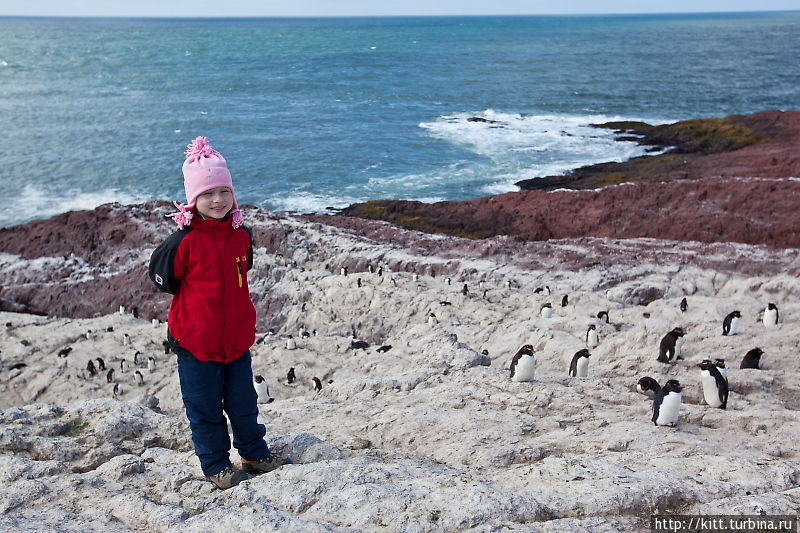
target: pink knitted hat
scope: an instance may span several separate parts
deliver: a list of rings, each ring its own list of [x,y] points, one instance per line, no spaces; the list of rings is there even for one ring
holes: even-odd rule
[[[243,216],[238,206],[232,182],[232,178],[225,160],[219,152],[212,148],[206,137],[197,137],[187,146],[186,157],[182,167],[187,203],[183,204],[173,202],[180,212],[167,215],[174,219],[180,229],[191,224],[193,215],[192,211],[195,206],[197,197],[205,191],[222,186],[230,187],[233,194],[233,206],[230,213],[233,218],[232,224],[235,229],[243,225]]]

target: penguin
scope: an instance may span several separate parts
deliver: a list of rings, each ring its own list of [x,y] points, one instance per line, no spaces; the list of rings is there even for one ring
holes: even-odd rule
[[[779,318],[779,314],[777,306],[773,303],[769,303],[767,307],[764,311],[762,321],[765,327],[773,327],[777,325]]]
[[[488,356],[489,354],[488,350],[487,349],[483,349],[481,352],[482,355]]]
[[[303,337],[304,333],[306,333],[306,329],[304,325],[302,323],[298,329],[298,335],[299,337]]]
[[[341,275],[346,277],[348,274],[348,268],[347,266],[343,266],[340,270]]]
[[[147,367],[150,372],[154,372],[156,368],[155,358],[151,356],[152,357],[148,357],[148,360]]]
[[[548,302],[543,305],[542,306],[540,310],[540,317],[546,319],[548,319],[552,317],[553,313],[552,304]]]
[[[561,306],[562,307],[567,307],[568,305],[569,299],[567,294],[566,294],[562,297]]]
[[[728,370],[726,366],[725,360],[720,358],[715,358],[713,362],[714,364],[722,375],[727,381],[728,374]]]
[[[92,340],[94,337],[95,336],[92,330],[87,330],[87,332],[85,334],[85,338],[88,340]]]
[[[126,307],[124,305],[120,305],[119,308],[119,313],[120,315],[124,315],[126,311]]]
[[[367,265],[367,269],[369,273],[374,273],[374,268],[371,264],[371,263]]]
[[[419,281],[419,274],[415,272],[414,271],[412,279],[416,282]]]
[[[484,287],[484,282],[483,280],[479,280],[478,284],[478,288],[481,289],[485,288]]]
[[[392,349],[392,345],[383,345],[376,350],[377,353],[385,353]]]
[[[113,326],[110,326],[106,328],[106,331],[109,332],[113,332],[114,330]]]
[[[318,332],[316,328],[312,330],[312,332],[313,336],[317,336],[318,334]]]
[[[462,288],[462,294],[463,296],[467,296],[469,292],[468,289],[468,285],[465,283]]]
[[[446,277],[444,281],[445,281],[446,285],[451,285],[451,279],[450,277]]]
[[[484,289],[483,292],[483,299],[486,299],[487,298],[488,290],[489,289]]]
[[[106,368],[104,360],[100,357],[97,357],[96,359],[97,363],[97,367],[98,371],[104,371]]]
[[[681,312],[686,312],[688,305],[687,299],[684,296],[681,301],[679,305]]]
[[[322,387],[322,384],[319,378],[315,377],[312,378],[312,379],[314,383],[314,388],[316,392],[317,392],[321,391]]]
[[[380,265],[377,271],[377,275],[380,277],[384,276],[383,275],[383,267],[384,266]]]
[[[641,377],[637,383],[636,388],[637,392],[653,397],[661,388],[661,387],[656,380],[650,377]]]
[[[266,379],[260,375],[256,375],[254,378],[254,387],[257,393],[258,399],[258,403],[272,403],[275,399],[270,397],[268,385]]]
[[[761,369],[761,358],[764,352],[760,348],[756,347],[747,352],[742,361],[740,365],[740,369]]]
[[[429,326],[433,327],[437,325],[438,324],[438,320],[436,316],[433,312],[431,312],[428,317],[427,321]]]
[[[682,388],[677,380],[671,379],[656,393],[653,403],[653,411],[652,420],[655,425],[660,426],[676,426],[678,422],[682,396]]]
[[[112,383],[113,382],[113,378],[114,368],[110,369],[106,375],[106,378],[108,383]]]
[[[534,294],[538,294],[543,293],[544,289],[542,287],[538,287],[534,290]]]
[[[728,394],[728,384],[727,380],[719,371],[712,361],[706,359],[696,366],[701,369],[701,379],[705,401],[710,407],[726,409]]]
[[[597,313],[596,317],[600,320],[604,320],[608,325],[609,321],[609,318],[608,313],[609,312],[604,310]]]
[[[741,318],[741,314],[738,310],[734,310],[725,317],[723,322],[723,326],[722,335],[724,336],[733,335],[737,333],[739,319]]]
[[[22,362],[13,364],[9,367],[9,371],[19,369],[24,368],[28,365],[25,363]]]
[[[138,319],[139,317],[139,311],[138,307],[134,307],[133,306],[132,313],[133,318]]]
[[[664,363],[670,363],[675,362],[678,358],[676,350],[676,344],[677,340],[685,335],[684,329],[677,327],[665,335],[660,342],[658,361]]]
[[[452,304],[451,302],[447,301],[440,301],[439,304],[443,307],[447,306],[451,306]]]
[[[134,355],[134,357],[133,362],[135,366],[142,366],[142,362],[140,358],[141,354],[141,352],[140,351],[136,351]]]
[[[596,325],[592,324],[588,326],[585,338],[586,344],[589,348],[593,348],[599,345],[599,337],[596,330]]]
[[[125,373],[126,372],[128,368],[128,364],[126,360],[124,359],[122,359],[120,363],[120,371],[121,373]]]
[[[94,364],[90,359],[87,364],[87,368],[86,368],[90,375],[93,376],[97,374],[97,371]]]
[[[365,350],[369,348],[369,344],[364,341],[359,340],[355,341],[352,341],[349,349],[356,350],[360,349]]]
[[[391,277],[390,280],[393,286],[393,287],[397,287],[397,282],[395,278],[393,277]]]
[[[136,383],[140,386],[144,384],[143,374],[139,370],[135,370],[135,379]]]
[[[529,382],[534,380],[536,361],[533,346],[528,344],[522,346],[516,354],[512,358],[510,366],[510,377],[512,381],[519,382]]]
[[[62,358],[66,358],[72,350],[72,347],[68,346],[68,347],[63,348],[59,351],[57,355]]]
[[[357,287],[360,288],[362,287],[362,280],[359,276],[359,278],[357,278]]]
[[[311,335],[311,333],[307,331],[304,331],[301,336],[301,337],[305,339],[305,338],[309,338]]]
[[[127,334],[123,334],[123,345],[130,345],[131,343],[131,336],[126,333]]]
[[[289,350],[293,350],[297,348],[296,342],[292,335],[289,335],[286,342],[286,349]]]
[[[118,383],[115,383],[113,389],[113,396],[117,396],[123,394],[124,390],[122,385]]]
[[[512,287],[512,282],[513,281],[509,280],[505,282],[505,288],[507,289],[511,289]]]
[[[574,354],[569,367],[569,377],[587,377],[588,375],[589,358],[591,354],[588,349],[582,349]]]
[[[156,327],[160,325],[160,320],[157,318],[153,318],[151,322],[154,327]]]
[[[287,380],[287,384],[291,385],[292,384],[293,384],[296,379],[295,371],[294,367],[290,367],[289,371],[287,373],[287,377],[286,375]]]
[[[169,354],[170,352],[170,346],[169,341],[165,340],[166,341],[162,341],[162,345],[164,350],[164,354]]]

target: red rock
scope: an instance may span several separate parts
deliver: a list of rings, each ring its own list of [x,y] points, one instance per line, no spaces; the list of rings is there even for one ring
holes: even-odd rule
[[[642,183],[609,187],[594,191],[520,191],[468,201],[429,204],[399,201],[378,201],[361,204],[352,213],[370,219],[374,211],[380,213],[382,218],[411,229],[440,232],[472,238],[483,238],[494,235],[513,235],[525,240],[541,240],[583,237],[608,237],[622,239],[644,237],[682,241],[719,242],[737,242],[749,244],[763,244],[783,248],[800,246],[800,220],[794,199],[800,195],[800,180],[784,179],[717,179],[652,183]]]

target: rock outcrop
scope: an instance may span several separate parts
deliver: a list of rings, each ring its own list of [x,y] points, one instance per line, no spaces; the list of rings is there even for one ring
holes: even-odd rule
[[[259,329],[282,326],[281,312],[287,297],[270,290],[280,280],[303,278],[303,263],[315,261],[334,274],[344,265],[353,272],[367,270],[367,263],[383,262],[396,271],[435,275],[459,272],[465,259],[481,259],[535,269],[578,269],[636,265],[644,261],[662,265],[686,264],[743,273],[798,272],[797,250],[772,251],[761,247],[738,247],[733,244],[623,239],[637,233],[647,218],[617,222],[613,216],[625,216],[641,195],[626,186],[617,189],[630,197],[601,203],[609,191],[568,193],[557,203],[548,202],[562,194],[533,191],[519,194],[544,195],[542,206],[570,232],[562,238],[585,231],[592,235],[591,225],[561,213],[579,200],[586,217],[606,220],[602,237],[528,242],[512,234],[522,225],[503,226],[513,237],[500,236],[477,241],[405,230],[390,224],[353,217],[317,215],[304,217],[278,216],[258,208],[244,207],[258,250],[250,291],[259,311]],[[110,203],[90,211],[73,212],[11,228],[0,229],[0,310],[64,317],[86,318],[110,314],[123,305],[146,319],[166,320],[170,296],[157,291],[145,275],[151,252],[175,227],[163,216],[173,209],[164,202],[125,206]],[[694,226],[684,222],[663,225],[651,220],[651,228],[663,238],[710,236],[713,231],[725,232],[733,222],[713,219],[724,205],[733,210],[737,201],[711,202],[698,183],[696,201],[706,201],[707,211],[685,209],[706,222]],[[790,242],[798,236],[788,216],[773,224],[753,212],[753,218],[731,217],[741,223],[741,235],[755,241],[767,234],[773,241]],[[790,210],[796,182],[759,181],[748,184],[780,202],[778,209],[783,214]],[[512,193],[507,204],[504,196],[477,200],[497,213],[525,211]],[[653,212],[669,217],[668,209],[653,208]],[[458,203],[466,218],[473,211]],[[601,215],[603,205],[615,215]],[[555,227],[548,225],[544,237]],[[495,223],[505,218],[497,215]]]
[[[609,162],[576,169],[565,175],[525,180],[517,183],[523,191],[465,201],[428,204],[408,201],[379,200],[352,205],[342,211],[346,215],[388,221],[409,229],[454,235],[473,239],[499,235],[515,236],[525,240],[540,240],[579,237],[648,238],[762,244],[778,247],[797,247],[799,223],[788,198],[797,193],[800,174],[800,111],[767,111],[750,115],[711,119],[698,119],[657,126],[633,122],[601,124],[597,126],[616,130],[622,139],[638,141],[664,153],[639,157],[623,162]]]
[[[517,184],[523,189],[550,190],[559,188],[588,189],[624,183],[653,183],[687,179],[692,180],[719,177],[750,177],[779,178],[800,177],[800,111],[785,111],[772,110],[748,115],[733,115],[728,117],[696,119],[655,126],[639,122],[612,122],[596,126],[614,130],[621,139],[636,141],[664,152],[658,155],[648,155],[621,162],[602,163],[576,169],[563,176],[552,176],[521,181]]]
[[[638,183],[585,191],[521,191],[463,201],[440,202],[431,204],[409,201],[377,200],[351,206],[342,213],[369,219],[385,220],[408,229],[479,239],[497,235],[507,235],[530,241],[584,237],[601,237],[618,239],[647,238],[713,243],[732,242],[766,245],[781,248],[800,247],[800,221],[792,199],[800,193],[800,181],[792,179],[731,179]]]

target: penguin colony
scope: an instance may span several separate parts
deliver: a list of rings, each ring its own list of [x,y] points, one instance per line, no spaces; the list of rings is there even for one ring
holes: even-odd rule
[[[636,391],[653,399],[652,420],[655,425],[674,426],[678,423],[683,387],[676,379],[667,379],[663,386],[651,377],[642,377],[635,386]],[[728,393],[727,369],[723,359],[705,360],[695,366],[699,369],[701,386],[705,403],[711,407],[726,409]],[[569,361],[567,373],[570,377],[588,378],[590,374],[591,349],[600,346],[599,324],[611,325],[608,310],[602,310],[590,316],[597,319],[588,325],[584,335],[585,348],[576,351]],[[510,379],[515,382],[531,382],[535,380],[537,354],[532,344],[524,344],[512,357],[509,366]],[[674,366],[685,359],[682,354],[686,331],[683,327],[677,326],[664,334],[659,345],[656,361]],[[733,336],[739,333],[742,316],[740,310],[733,310],[723,320],[723,336]],[[765,327],[774,327],[779,323],[777,306],[771,302],[763,312],[761,319]],[[743,358],[740,368],[761,368],[761,350],[755,347]],[[542,319],[558,318],[552,302],[543,302],[539,307],[538,316]],[[442,319],[429,310],[426,323],[433,328],[439,326]],[[521,290],[522,286],[509,280],[501,281],[493,278],[493,283],[502,283],[505,289]],[[552,293],[549,286],[535,288],[532,294],[548,298]],[[465,298],[476,297],[470,294],[468,283],[461,281],[460,295]],[[483,291],[483,299],[488,299],[490,289],[485,288],[487,282],[481,278],[477,283],[478,288]],[[369,345],[364,341],[353,340],[351,350],[366,349]],[[689,306],[687,298],[683,297],[678,306],[681,313],[687,313]],[[560,304],[563,309],[571,304],[569,294],[563,294]],[[422,290],[419,273],[414,272],[411,277],[417,285],[417,291]],[[458,306],[457,302],[441,299],[438,305],[449,307]],[[441,279],[448,288],[455,280],[450,275]],[[379,273],[372,265],[368,265],[367,272],[372,274]],[[383,346],[373,353],[385,353],[390,347]],[[315,390],[321,390],[321,382],[314,378]],[[398,287],[397,279],[392,276],[392,287]],[[451,325],[458,326],[461,321],[454,321]],[[357,285],[360,289],[362,285],[360,277]],[[650,318],[650,313],[645,313],[643,318]],[[431,278],[436,274],[432,270]],[[341,273],[346,275],[344,268]]]
[[[138,342],[128,333],[123,333],[121,337],[117,338],[121,346],[109,364],[102,356],[96,356],[88,360],[82,370],[77,376],[79,379],[91,381],[98,377],[101,381],[104,377],[109,390],[115,398],[135,389],[128,385],[146,386],[147,382],[142,371],[145,367],[151,373],[156,371],[156,356],[146,356],[141,350],[137,350]],[[88,331],[82,336],[89,340],[96,341],[109,334],[114,334],[114,328],[110,326],[102,331]],[[120,316],[129,316],[136,320],[140,319],[139,308],[120,305],[118,311]],[[74,354],[74,346],[66,346],[56,352],[57,358],[70,359]],[[163,341],[163,349],[165,354],[170,353],[169,342]],[[161,325],[160,321],[156,317],[150,321],[154,325]]]
[[[120,355],[112,359],[108,368],[105,360],[101,357],[86,361],[84,375],[85,380],[104,375],[115,397],[136,389],[130,385],[143,387],[148,384],[142,371],[155,372],[158,364],[155,357],[139,350],[129,353],[139,345],[129,333],[122,333],[119,341],[125,349],[120,349]],[[635,385],[635,391],[653,398],[653,422],[657,425],[677,425],[683,387],[675,379],[668,379],[662,386],[652,377],[642,377]],[[728,393],[727,368],[721,359],[707,359],[696,365],[705,403],[711,408],[727,409]],[[598,325],[611,325],[607,309],[587,314],[593,322],[586,327],[583,339],[586,347],[575,352],[569,360],[566,370],[567,375],[574,378],[590,378],[591,350],[601,344]],[[509,367],[511,382],[535,382],[538,355],[532,344],[524,344],[512,358]],[[657,362],[673,365],[682,361],[681,345],[687,333],[682,327],[675,327],[664,335],[659,346]],[[377,269],[369,265],[369,272],[374,275],[365,282],[350,275],[348,267],[340,267],[341,282],[359,286],[382,282],[375,279],[392,270],[380,264]],[[738,309],[727,314],[722,322],[723,336],[738,335],[743,315]],[[759,348],[753,348],[741,359],[740,369],[762,369],[764,352]],[[484,296],[502,286],[517,291],[525,290],[521,285],[495,279],[488,282],[482,279],[475,284],[484,291]],[[765,328],[775,327],[780,323],[778,306],[769,302],[759,318]],[[253,385],[262,404],[273,402],[264,376],[255,375]],[[470,293],[468,283],[457,283],[457,287],[441,293],[452,298],[457,294],[464,299],[475,299],[476,295]],[[556,313],[551,302],[545,302],[539,306],[538,319],[558,319],[564,311]],[[357,340],[354,326],[350,350],[366,350],[371,346],[366,341]],[[301,350],[293,334],[284,336],[286,350]],[[427,324],[433,328],[445,323],[433,311],[427,314]],[[303,323],[294,329],[298,339],[309,339],[311,334]],[[323,378],[311,377],[315,392],[322,391],[324,381],[330,382],[326,373]],[[296,369],[292,366],[286,376],[286,385],[293,386],[297,383]],[[548,285],[530,292],[542,298],[550,297],[551,291]],[[57,357],[68,358],[73,350],[72,346],[65,346],[57,351]],[[114,330],[110,327],[105,331],[87,332],[85,337],[95,339]],[[397,287],[404,277],[392,275],[386,283],[392,287]],[[388,344],[382,344],[370,353],[385,354],[393,347]],[[446,275],[438,282],[449,288],[456,280]],[[679,304],[680,313],[686,313],[690,303],[684,297]],[[129,313],[127,306],[120,306],[120,312],[138,319],[138,313]],[[561,308],[570,306],[569,295],[564,294],[561,300]],[[459,300],[440,300],[449,307],[458,307]],[[276,332],[272,330],[259,338],[259,345]],[[163,346],[165,354],[170,352],[169,342],[164,341]],[[412,278],[418,282],[421,275],[413,273]],[[302,381],[308,384],[309,377],[306,373]],[[157,319],[152,321],[154,325],[161,325]]]
[[[659,426],[674,426],[678,424],[683,387],[676,379],[667,379],[663,386],[653,377],[641,377],[635,385],[635,390],[653,399],[652,422]],[[723,409],[727,407],[728,392],[727,371],[724,360],[719,358],[713,360],[707,359],[696,365],[700,372],[700,384],[705,402],[708,406]],[[602,310],[592,315],[593,322],[588,325],[584,335],[585,348],[579,350],[572,355],[567,368],[567,376],[587,379],[590,375],[591,350],[601,344],[598,326],[602,324],[611,325],[608,310]],[[537,355],[533,344],[524,344],[512,357],[508,368],[511,382],[535,382]],[[673,366],[683,360],[682,347],[687,331],[679,325],[664,334],[659,345],[656,361]],[[724,337],[738,334],[742,313],[736,309],[725,317],[722,324]],[[746,354],[741,363],[741,368],[760,368],[762,352],[757,347]],[[770,303],[762,313],[763,326],[774,327],[778,322],[778,313],[776,304]],[[558,317],[551,302],[545,302],[539,306],[538,317],[546,320]],[[357,339],[354,327],[349,348],[353,351],[367,350],[370,343]],[[385,266],[368,264],[365,274],[381,277]],[[440,325],[442,319],[429,310],[426,321],[429,327],[434,328]],[[546,285],[533,290],[533,294],[542,297],[550,297],[551,288]],[[459,291],[462,298],[475,298],[470,294],[468,283],[462,283]],[[315,392],[322,391],[322,380],[314,375],[311,380]],[[285,383],[292,385],[296,382],[295,368],[291,367]],[[477,284],[486,300],[490,289],[486,288],[486,281],[481,279]],[[266,386],[266,380],[258,375],[254,386],[262,392]],[[681,313],[687,313],[689,306],[688,300],[684,296],[678,306]],[[509,290],[516,287],[511,280],[500,281],[491,280]],[[419,273],[414,272],[411,277],[417,285],[417,292],[422,290]],[[451,276],[441,277],[444,287],[452,286],[454,280]],[[570,305],[569,294],[564,294],[559,305],[564,308]],[[384,354],[391,349],[391,345],[383,345],[372,353]],[[297,347],[290,334],[285,348],[292,351]],[[440,300],[439,307],[454,307],[454,301]],[[358,277],[355,286],[360,289],[369,284]],[[348,267],[340,267],[340,276],[347,277],[349,273]],[[397,277],[391,276],[391,287],[398,287]],[[266,397],[273,401],[266,392],[258,397]],[[430,271],[431,278],[435,278],[435,271]],[[649,318],[651,313],[645,313],[643,318]],[[447,289],[446,294],[454,294]]]

